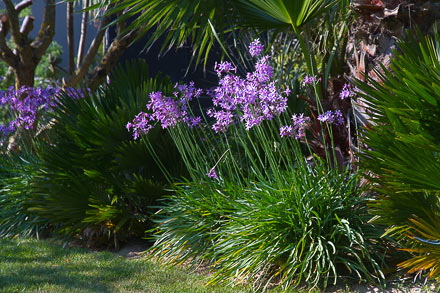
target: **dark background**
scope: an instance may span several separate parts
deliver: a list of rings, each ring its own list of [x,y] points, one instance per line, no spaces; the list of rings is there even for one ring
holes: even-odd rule
[[[221,54],[219,49],[214,46],[206,67],[206,72],[200,66],[195,71],[193,66],[190,68],[189,73],[185,75],[192,55],[192,51],[190,45],[177,49],[179,50],[172,49],[164,56],[158,59],[159,50],[162,42],[159,40],[146,52],[144,48],[149,35],[149,33],[135,44],[126,50],[119,63],[125,63],[126,59],[141,58],[146,60],[152,75],[160,72],[169,76],[174,82],[181,81],[187,82],[191,80],[195,81],[197,86],[205,88],[212,87],[217,80],[217,76],[213,71],[213,67],[216,60],[220,59]],[[57,2],[56,13],[56,30],[54,40],[63,47],[63,51],[61,67],[67,70],[68,64],[66,24],[66,8],[67,4],[63,2]],[[35,36],[38,32],[42,20],[45,4],[45,0],[34,0],[32,7],[32,13],[35,18],[34,29],[30,35]],[[81,13],[76,13],[74,19],[75,43],[77,47],[80,34],[81,17]],[[89,25],[87,35],[86,50],[92,41],[97,29],[98,24],[91,22]],[[109,33],[110,38],[115,37],[115,33],[111,31]],[[75,53],[78,50],[76,46]]]

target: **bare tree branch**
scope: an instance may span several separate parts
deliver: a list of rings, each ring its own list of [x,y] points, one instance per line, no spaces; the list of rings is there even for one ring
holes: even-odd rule
[[[6,41],[5,36],[3,33],[0,33],[0,58],[11,67],[15,67],[19,60],[18,56],[16,56],[8,46]]]
[[[5,5],[9,23],[10,24],[12,39],[13,37],[14,42],[19,50],[23,48],[25,45],[25,40],[20,32],[20,28],[18,11],[16,10],[12,1],[10,0],[2,0]]]
[[[0,32],[6,37],[9,31],[9,27],[10,28],[7,14],[2,14],[0,17],[0,23],[1,27],[0,28]]]
[[[32,5],[33,3],[33,1],[31,0],[25,0],[21,2],[15,6],[15,10],[16,10],[18,14],[24,9]]]
[[[124,35],[119,35],[111,44],[106,53],[99,63],[88,76],[87,80],[87,84],[92,90],[94,89],[105,80],[106,77],[111,71],[118,61],[120,56],[124,53],[125,49],[134,41],[141,29],[131,31]]]
[[[67,34],[68,56],[69,63],[69,67],[68,71],[70,75],[73,73],[75,69],[74,56],[74,31],[73,2],[68,2],[67,5],[66,17],[67,25],[66,23]]]
[[[6,41],[6,37],[8,34],[9,30],[9,26],[8,15],[4,14],[0,16],[0,58],[10,66],[14,66],[18,61],[18,58],[12,51],[9,47]]]
[[[105,33],[105,27],[109,24],[110,20],[110,16],[105,16],[102,21],[97,34],[91,44],[88,51],[80,65],[75,72],[75,73],[70,76],[68,80],[63,80],[63,87],[69,87],[75,85],[86,75],[88,70],[92,63],[99,49],[99,47],[103,40]]]
[[[87,30],[87,24],[89,12],[88,11],[84,11],[82,16],[81,29],[81,33],[79,43],[77,58],[77,68],[79,67],[83,59],[85,49]],[[86,10],[89,6],[89,0],[84,0],[83,9]]]
[[[33,23],[35,19],[34,17],[27,15],[29,16],[26,16],[22,24],[20,31],[24,36],[27,36],[32,30],[34,26]]]
[[[39,32],[37,36],[31,45],[34,50],[35,58],[39,60],[42,56],[51,43],[55,32],[55,0],[46,0],[46,4],[44,12],[43,21],[40,28]],[[5,1],[11,1],[9,0],[2,0]]]

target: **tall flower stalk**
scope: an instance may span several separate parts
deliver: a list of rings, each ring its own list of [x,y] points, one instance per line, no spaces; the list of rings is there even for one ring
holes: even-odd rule
[[[369,254],[370,239],[378,237],[369,234],[371,224],[366,226],[364,198],[354,196],[361,190],[356,177],[349,168],[338,169],[320,159],[312,149],[313,136],[328,130],[326,134],[332,137],[332,129],[341,126],[345,121],[341,111],[327,111],[312,119],[304,113],[289,113],[287,98],[291,89],[278,87],[273,79],[273,70],[268,61],[270,57],[261,55],[263,49],[258,39],[250,45],[249,52],[255,60],[255,70],[243,76],[236,75],[236,68],[229,62],[216,63],[215,70],[219,77],[219,85],[208,92],[213,105],[206,112],[200,106],[195,110],[202,93],[192,85],[176,85],[174,93],[170,96],[157,92],[151,93],[147,104],[149,112],[140,114],[126,126],[137,140],[141,136],[149,145],[147,133],[154,127],[167,128],[188,170],[191,179],[175,185],[176,195],[168,199],[157,216],[159,225],[151,255],[164,256],[172,263],[181,263],[190,259],[193,263],[200,259],[210,262],[217,270],[210,283],[227,280],[248,278],[266,286],[278,275],[283,289],[304,280],[315,287],[322,280],[325,286],[329,280],[337,281],[341,265],[363,277],[380,280],[383,276],[377,263],[377,254]],[[311,77],[309,82],[314,83],[317,79]],[[325,142],[326,137],[317,137]]]
[[[220,78],[218,86],[208,91],[207,95],[212,98],[212,107],[203,112],[200,108],[196,116],[194,109],[202,93],[193,83],[186,85],[175,84],[175,92],[168,96],[160,92],[151,92],[147,106],[149,113],[139,113],[133,121],[127,124],[127,129],[133,131],[133,137],[137,139],[154,127],[159,126],[169,131],[184,160],[192,180],[197,182],[204,178],[211,182],[219,182],[223,180],[246,181],[252,178],[261,179],[276,178],[278,182],[283,182],[283,172],[291,172],[307,163],[304,158],[310,154],[311,149],[307,145],[307,131],[312,121],[302,113],[290,114],[287,105],[287,97],[290,92],[289,88],[279,88],[273,78],[273,69],[269,64],[270,56],[262,55],[263,47],[258,39],[249,45],[249,53],[256,60],[255,70],[242,77],[236,74],[236,68],[229,62],[217,63],[214,69]],[[328,111],[318,117],[319,121],[330,128],[332,124],[337,126],[343,124],[344,119],[340,111]],[[303,154],[306,150],[309,154]]]

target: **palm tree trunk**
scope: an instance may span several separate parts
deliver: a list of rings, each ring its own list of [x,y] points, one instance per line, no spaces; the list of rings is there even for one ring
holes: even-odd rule
[[[398,0],[361,0],[356,0],[353,4],[353,8],[359,15],[351,27],[347,49],[349,68],[350,68],[349,79],[353,80],[357,79],[364,80],[367,76],[376,80],[379,79],[375,72],[376,70],[380,70],[380,65],[389,68],[393,54],[393,50],[396,49],[396,40],[405,38],[405,31],[416,26],[425,32],[431,31],[436,18],[440,15],[439,5],[424,1],[417,2],[409,5],[405,5]],[[368,109],[365,103],[362,99],[358,99],[355,104],[354,107],[361,124],[368,125],[371,120],[368,114]]]

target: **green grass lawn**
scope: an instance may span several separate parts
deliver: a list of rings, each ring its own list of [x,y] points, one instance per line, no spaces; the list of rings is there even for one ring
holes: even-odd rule
[[[54,241],[29,239],[19,241],[0,239],[0,292],[180,292],[252,292],[251,288],[242,286],[233,288],[225,286],[204,287],[209,277],[179,268],[162,268],[160,264],[152,261],[140,258],[126,258],[110,252],[94,252],[79,248],[64,248]],[[403,292],[436,292],[430,285],[420,285],[415,288],[420,291],[413,291],[415,284],[402,284],[391,286]],[[336,289],[331,290],[331,292],[367,292],[365,287],[358,287],[351,283],[350,287],[342,286]],[[292,289],[287,292],[322,292],[318,290],[313,291]],[[271,292],[281,292],[279,289]],[[391,290],[385,292],[396,292]]]
[[[163,268],[157,263],[143,259],[128,259],[109,252],[91,252],[87,250],[78,248],[63,248],[58,244],[51,241],[27,240],[8,240],[0,239],[0,292],[33,292],[37,291],[46,292],[250,292],[249,288],[211,287],[205,288],[208,277],[177,268]]]

